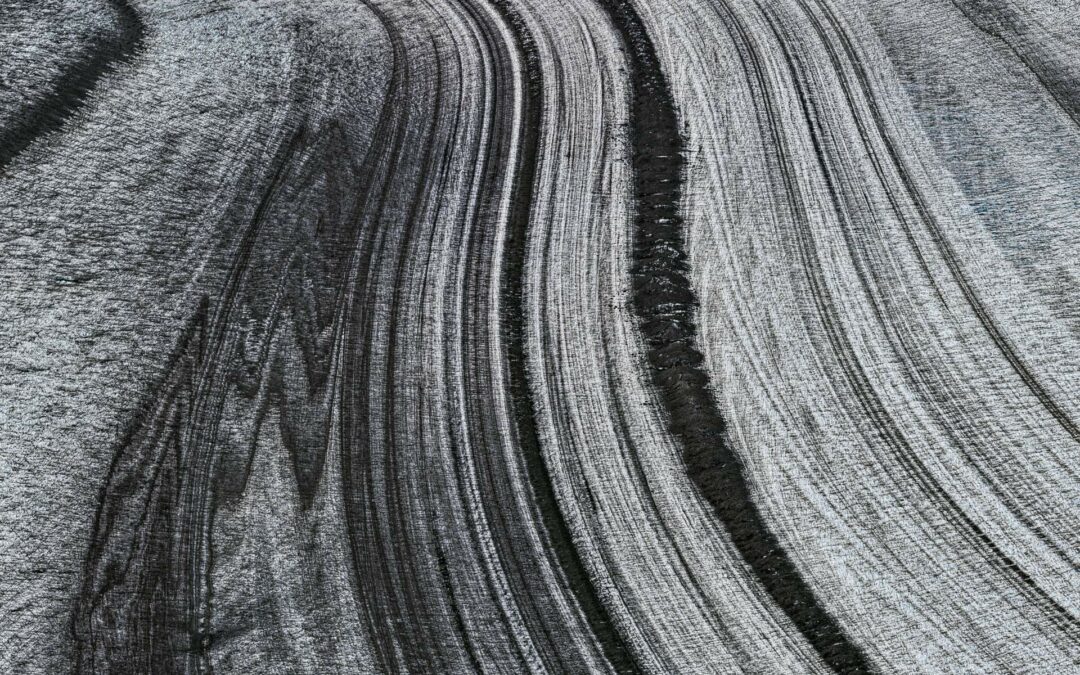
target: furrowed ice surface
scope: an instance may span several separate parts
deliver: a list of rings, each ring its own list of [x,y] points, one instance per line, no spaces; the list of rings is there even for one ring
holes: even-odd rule
[[[1080,10],[1066,1],[905,0],[315,0],[10,0],[0,10],[0,672],[24,673],[865,673],[1070,673],[1080,662],[1078,539],[1080,400],[1079,228]]]
[[[987,192],[960,190],[965,168],[941,160],[896,73],[917,63],[910,79],[948,77],[951,66],[927,66],[927,47],[942,30],[970,31],[964,21],[920,18],[929,5],[890,8],[911,23],[880,21],[876,34],[859,7],[844,2],[704,3],[686,10],[682,20],[662,21],[663,7],[648,17],[681,102],[691,156],[685,198],[691,269],[701,303],[701,346],[734,443],[751,474],[758,502],[805,577],[848,634],[882,670],[948,672],[1068,669],[1077,657],[1075,528],[1068,515],[1076,506],[1076,339],[1018,279],[1019,275],[974,212]],[[881,42],[885,39],[923,54],[895,65]],[[983,55],[993,69],[1015,56],[998,48]],[[968,138],[973,132],[949,118],[940,132]],[[1043,190],[1039,173],[1020,174],[1028,191]],[[1060,125],[1060,117],[1041,112],[1037,124]],[[996,124],[988,110],[971,123]],[[969,64],[954,47],[951,62]],[[991,163],[970,151],[966,161]],[[1044,205],[1057,200],[1048,185]]]

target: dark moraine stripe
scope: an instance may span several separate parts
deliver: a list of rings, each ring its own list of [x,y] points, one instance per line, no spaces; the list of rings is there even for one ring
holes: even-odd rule
[[[528,376],[524,343],[526,313],[524,304],[523,287],[529,220],[534,198],[543,95],[542,70],[536,45],[523,20],[513,11],[505,0],[494,0],[492,4],[502,14],[514,37],[521,54],[526,77],[521,145],[505,247],[504,280],[502,291],[502,317],[504,342],[508,359],[510,390],[518,435],[516,440],[525,461],[532,491],[554,554],[583,613],[608,662],[618,673],[641,673],[641,669],[601,601],[573,542],[569,527],[560,509],[542,452],[537,429],[535,408]]]
[[[627,47],[633,99],[629,127],[636,200],[632,276],[632,305],[642,324],[652,378],[668,416],[670,429],[681,445],[690,478],[714,509],[761,585],[831,668],[840,673],[866,673],[872,671],[861,649],[852,643],[822,606],[765,523],[751,496],[741,463],[726,438],[725,423],[709,387],[701,353],[695,345],[696,328],[693,317],[698,302],[688,279],[684,228],[679,205],[684,156],[673,99],[654,48],[639,16],[627,0],[602,0],[604,6]]]
[[[103,75],[118,64],[130,60],[143,42],[145,28],[138,14],[123,0],[107,0],[104,4],[114,13],[117,26],[115,31],[97,38],[82,50],[82,54],[70,63],[54,82],[48,95],[39,97],[19,110],[13,122],[0,129],[0,176],[2,176],[10,162],[37,139],[60,128],[63,124],[78,108]]]

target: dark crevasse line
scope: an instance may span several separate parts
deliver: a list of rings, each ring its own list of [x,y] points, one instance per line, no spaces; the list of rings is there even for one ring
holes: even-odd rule
[[[450,574],[445,552],[436,535],[433,539],[435,548],[436,560],[443,591],[449,599],[453,624],[456,631],[462,638],[463,647],[467,655],[469,664],[473,671],[479,673],[484,672],[476,650],[469,637],[469,633],[463,620],[459,601],[454,591],[454,584]]]
[[[631,270],[633,308],[641,322],[652,378],[669,418],[670,429],[680,443],[690,478],[719,516],[736,547],[764,589],[830,667],[840,673],[866,673],[872,671],[862,650],[850,641],[816,597],[764,521],[752,498],[740,461],[727,440],[724,421],[709,386],[702,355],[694,343],[696,336],[694,316],[698,302],[689,280],[684,228],[678,205],[685,158],[673,98],[653,46],[639,16],[627,0],[601,0],[627,47],[633,99],[629,127],[635,190],[634,258]]]
[[[130,60],[142,44],[145,34],[145,27],[139,15],[123,0],[107,0],[106,4],[116,14],[117,30],[109,36],[100,38],[86,48],[85,55],[71,63],[55,81],[50,95],[40,97],[20,110],[14,123],[0,130],[0,177],[4,174],[11,161],[37,139],[60,128],[67,119],[76,111],[104,74],[117,64]]]
[[[504,0],[493,0],[492,4],[503,16],[522,55],[525,74],[523,132],[505,248],[504,279],[502,291],[502,328],[508,363],[511,399],[517,430],[517,440],[525,462],[532,491],[554,554],[587,622],[610,665],[619,673],[641,673],[641,668],[605,608],[574,544],[569,527],[561,511],[541,449],[527,367],[524,343],[526,313],[524,304],[523,287],[529,222],[534,199],[543,96],[541,64],[537,47],[524,22]]]

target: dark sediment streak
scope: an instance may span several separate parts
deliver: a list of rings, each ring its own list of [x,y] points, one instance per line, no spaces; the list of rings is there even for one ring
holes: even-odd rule
[[[555,556],[582,611],[608,662],[618,673],[637,673],[642,672],[632,653],[615,627],[600,599],[575,546],[568,526],[560,509],[542,453],[536,423],[535,405],[529,385],[524,346],[525,318],[523,283],[530,213],[533,205],[542,104],[542,81],[540,60],[532,38],[523,22],[500,0],[495,0],[494,5],[504,16],[523,57],[526,80],[524,94],[523,136],[506,242],[502,302],[503,331],[509,366],[510,392],[518,434],[517,441],[525,461],[534,497]]]
[[[751,497],[740,462],[726,439],[724,422],[702,369],[703,357],[694,344],[696,333],[694,318],[697,301],[688,279],[683,225],[678,206],[684,161],[683,146],[672,96],[640,17],[626,0],[605,0],[603,4],[627,46],[633,96],[629,128],[635,186],[634,262],[631,270],[633,307],[642,323],[653,381],[668,414],[671,430],[680,442],[689,475],[725,525],[735,545],[764,588],[830,667],[841,673],[871,672],[863,652],[853,644],[820,604],[765,523]]]
[[[87,47],[85,55],[71,63],[53,84],[51,94],[37,99],[19,111],[14,122],[0,129],[0,176],[2,176],[10,162],[37,139],[60,128],[77,109],[104,74],[117,64],[130,60],[143,42],[145,27],[137,13],[123,0],[108,0],[106,4],[116,15],[117,29],[112,35],[99,38]]]

